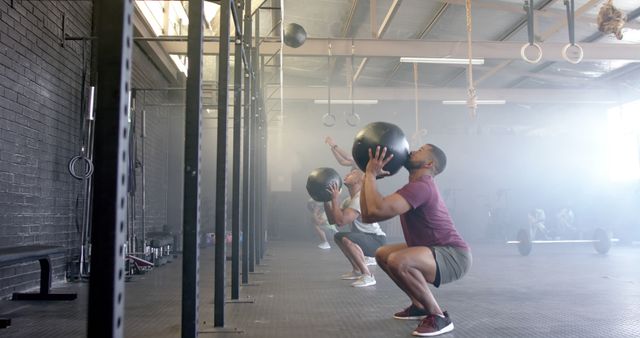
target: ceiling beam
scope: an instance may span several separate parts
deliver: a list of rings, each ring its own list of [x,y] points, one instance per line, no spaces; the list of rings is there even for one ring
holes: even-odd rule
[[[173,84],[177,83],[179,79],[178,75],[180,72],[176,65],[161,45],[154,42],[136,41],[136,44],[150,56],[150,60],[155,63],[159,70],[168,81],[169,83]],[[148,36],[153,34],[151,29],[146,22],[142,13],[136,5],[134,8],[133,28],[136,35]],[[186,53],[186,41],[185,43],[185,55]]]
[[[467,58],[466,42],[462,41],[381,40],[363,39],[331,39],[307,38],[304,44],[297,48],[285,47],[283,53],[284,57],[293,56],[304,56],[327,57],[327,45],[331,43],[331,55],[336,56],[377,57],[440,57]],[[600,43],[579,43],[584,51],[584,61],[619,60],[640,61],[640,44]],[[480,58],[502,60],[521,60],[520,49],[524,43],[520,42],[497,42],[491,41],[481,42],[475,41],[473,44],[474,58]],[[186,54],[186,37],[170,38],[159,41],[169,54]],[[566,43],[543,43],[544,61],[565,61],[561,54],[562,49]],[[280,47],[280,42],[266,40],[261,45],[260,52],[264,55],[274,55]],[[204,48],[204,54],[214,55],[218,53],[218,42],[211,39],[205,39]]]
[[[447,2],[441,4],[441,5],[435,12],[434,16],[428,22],[425,27],[416,37],[416,39],[421,40],[432,30],[435,25],[446,11],[449,6]],[[401,63],[397,62],[390,74],[390,75],[386,77],[385,84],[387,84],[391,81],[398,70],[399,70]]]
[[[354,16],[357,9],[358,4],[358,0],[352,0],[350,8],[346,19],[343,27],[341,33],[342,38],[346,38],[351,31]],[[330,55],[327,73],[328,75],[327,82],[333,82],[330,80],[335,78],[333,75],[335,71],[336,67],[337,59],[330,56],[334,54],[329,51],[330,42],[327,42],[325,46],[325,54]],[[285,48],[289,48],[286,45]],[[331,85],[331,83],[328,84]]]
[[[507,41],[524,27],[527,26],[528,19],[526,15],[522,15],[518,21],[509,28],[502,32],[495,40],[498,41]],[[540,11],[544,9],[547,9],[559,0],[545,0],[541,2],[534,6],[534,11]],[[445,86],[449,86],[453,82],[462,75],[466,73],[466,69],[461,69],[452,76],[450,78],[445,84]],[[504,62],[490,71],[490,73],[495,74],[498,70],[503,68],[510,63]],[[524,11],[524,8],[521,9]]]
[[[344,38],[345,37],[350,33],[352,26],[353,18],[355,14],[357,8],[358,0],[352,0],[351,7],[350,5],[349,13],[343,27],[341,34]]]
[[[632,91],[622,92],[618,90],[594,89],[516,89],[494,88],[483,88],[478,98],[482,100],[497,99],[505,100],[509,103],[576,103],[613,104],[638,94]],[[359,87],[353,94],[353,100],[371,99],[397,101],[415,101],[414,87]],[[463,100],[467,99],[467,88],[418,88],[418,98],[422,101]],[[293,86],[284,88],[285,100],[327,100],[327,88],[323,86],[311,87]],[[331,100],[346,100],[350,99],[349,87],[331,87]]]
[[[554,26],[547,30],[539,36],[539,43],[543,42],[551,37],[563,28],[566,27],[568,23],[567,20],[559,20]],[[488,79],[495,74],[499,70],[504,68],[509,65],[513,61],[504,61],[497,66],[491,71],[488,72],[472,83],[476,86],[482,82]],[[589,0],[588,2],[580,7],[574,11],[574,17],[577,18],[582,15],[600,2],[600,0]],[[552,60],[555,61],[564,61],[564,57],[562,60]],[[547,62],[548,61],[553,61],[545,58]],[[543,45],[543,49],[545,50]]]
[[[402,1],[403,0],[394,0],[386,14],[374,38],[377,39],[381,39],[389,27],[391,21],[397,12]],[[364,57],[361,62],[352,78],[352,83],[356,82],[363,70],[369,58]],[[371,18],[372,22],[376,18]]]
[[[538,73],[549,67],[555,63],[553,62],[549,61],[541,64],[536,67],[530,71],[530,73],[521,78],[511,82],[507,87],[515,87],[522,83],[528,78],[532,77],[533,74]],[[595,42],[606,36],[603,32],[597,31],[581,41],[580,46],[586,42]],[[627,14],[627,20],[632,21],[640,17],[640,7]]]

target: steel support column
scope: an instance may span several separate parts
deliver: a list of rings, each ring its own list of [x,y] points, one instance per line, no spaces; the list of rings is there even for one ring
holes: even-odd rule
[[[183,209],[183,250],[182,283],[182,338],[196,337],[198,328],[199,290],[199,244],[200,212],[199,208],[201,159],[200,149],[202,126],[202,117],[201,113],[202,105],[201,95],[202,83],[203,16],[204,0],[189,0],[189,13],[188,72],[186,94],[185,129],[184,176]]]
[[[221,43],[218,62],[218,104],[217,137],[216,176],[215,244],[215,265],[214,288],[214,327],[224,327],[225,281],[225,272],[226,254],[225,250],[226,196],[227,192],[226,181],[227,157],[227,138],[228,92],[227,88],[229,80],[229,43]],[[220,0],[220,33],[221,41],[229,41],[230,8],[233,4],[233,0]]]
[[[95,169],[94,203],[101,206],[95,209],[92,218],[92,269],[90,277],[89,302],[87,336],[92,337],[122,337],[124,324],[124,258],[125,226],[128,173],[128,154],[129,128],[128,121],[131,72],[132,22],[131,17],[133,9],[132,2],[123,0],[94,1],[94,9],[97,18],[96,31],[99,40],[97,57],[98,89],[96,118],[100,121],[96,124],[95,133],[94,158]]]
[[[252,164],[250,160],[250,135],[252,99],[253,95],[252,78],[254,77],[252,63],[252,53],[246,53],[248,61],[247,67],[250,69],[245,73],[244,84],[244,107],[243,150],[243,187],[243,207],[242,211],[243,216],[242,231],[243,235],[242,248],[242,284],[248,284],[249,266],[249,249],[250,199],[249,197],[250,193],[249,187],[253,181],[250,175],[250,168]],[[246,51],[251,51],[252,35],[252,25],[251,0],[245,0],[244,30],[243,39],[243,45]]]
[[[254,260],[254,264],[260,265],[260,255],[259,248],[261,228],[260,229],[261,219],[260,211],[263,202],[260,198],[260,188],[263,183],[262,178],[260,174],[262,170],[263,165],[260,154],[261,145],[261,141],[259,133],[260,127],[260,118],[264,103],[262,93],[265,85],[262,83],[263,61],[263,57],[259,57],[260,53],[260,43],[257,43],[255,48],[256,56],[256,91],[256,113],[254,117],[255,121],[254,128],[255,143],[254,144],[254,158],[256,163],[254,177],[257,177],[258,179],[253,196],[254,200],[254,234],[253,238]],[[256,15],[256,26],[255,35],[256,41],[260,41],[260,11]]]
[[[241,114],[242,110],[242,78],[243,70],[242,51],[243,47],[242,42],[242,27],[236,29],[234,58],[234,101],[233,132],[233,157],[232,161],[233,175],[232,181],[233,185],[232,190],[232,248],[231,291],[231,299],[235,300],[239,299],[239,264],[240,213],[241,209],[240,200],[240,176],[241,170],[240,166],[241,144],[241,126],[242,118]],[[239,1],[237,6],[234,6],[234,12],[239,10],[242,14],[243,6],[242,1]],[[235,25],[242,25],[242,21],[237,21]]]
[[[256,213],[256,186],[260,183],[255,180],[257,177],[257,163],[256,152],[257,142],[255,130],[257,123],[256,117],[258,110],[260,89],[258,85],[259,75],[259,58],[258,49],[260,38],[259,32],[260,20],[260,11],[255,11],[254,36],[255,45],[251,53],[253,78],[251,86],[252,92],[251,120],[250,137],[251,141],[250,145],[251,177],[255,179],[252,180],[252,187],[250,193],[250,220],[248,242],[249,240],[249,272],[255,272],[255,245],[257,216]]]

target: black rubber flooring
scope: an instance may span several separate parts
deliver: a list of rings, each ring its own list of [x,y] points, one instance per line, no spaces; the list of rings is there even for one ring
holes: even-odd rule
[[[443,308],[449,310],[456,329],[445,337],[640,337],[640,246],[614,246],[607,255],[598,255],[589,244],[570,244],[536,247],[529,257],[520,257],[515,247],[503,245],[473,244],[474,264],[470,272],[461,280],[435,289],[434,293]],[[239,331],[235,333],[201,333],[199,337],[410,337],[417,322],[394,320],[392,314],[408,305],[409,301],[384,273],[374,268],[378,285],[357,289],[349,286],[350,281],[341,281],[338,276],[350,269],[337,248],[322,251],[312,243],[276,241],[268,243],[267,254],[249,277],[250,285],[241,287],[241,300],[250,299],[254,303],[230,303],[225,306],[225,329]],[[126,286],[125,337],[180,337],[180,289],[181,257],[173,262],[132,278]],[[13,326],[0,330],[0,337],[86,337],[87,283],[69,283],[56,287],[55,292],[74,291],[80,293],[77,301],[39,303],[24,301],[0,300],[0,316],[12,317]],[[213,330],[213,249],[208,247],[201,253],[200,306],[200,322],[202,331]]]

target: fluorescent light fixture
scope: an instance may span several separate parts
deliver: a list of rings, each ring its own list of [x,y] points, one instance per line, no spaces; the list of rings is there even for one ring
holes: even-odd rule
[[[506,103],[506,100],[476,100],[476,104],[480,105],[484,104],[485,105],[502,105]],[[446,100],[442,101],[442,104],[449,105],[463,105],[468,103],[468,101],[466,100]]]
[[[435,58],[413,57],[401,57],[399,62],[408,63],[419,63],[442,64],[457,64],[464,65],[469,63],[468,59],[444,58]],[[472,65],[484,65],[484,59],[472,59]]]
[[[361,99],[359,100],[331,100],[330,102],[332,105],[335,104],[344,104],[365,105],[369,105],[378,104],[378,100],[374,99]],[[330,100],[322,99],[317,99],[313,101],[316,104],[329,104],[329,101]]]

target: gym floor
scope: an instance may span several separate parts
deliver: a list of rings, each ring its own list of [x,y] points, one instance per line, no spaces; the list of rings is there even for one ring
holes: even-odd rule
[[[640,337],[640,246],[614,246],[607,255],[598,255],[589,244],[540,245],[527,257],[520,256],[514,246],[478,244],[472,246],[475,260],[471,271],[461,280],[441,287],[434,292],[442,307],[449,311],[456,329],[445,337]],[[410,301],[377,266],[372,270],[378,282],[376,286],[357,289],[349,286],[349,281],[341,281],[338,276],[349,270],[346,261],[335,246],[325,252],[311,243],[275,241],[268,243],[267,256],[249,277],[250,285],[241,287],[241,299],[251,299],[254,303],[230,303],[225,306],[225,330],[237,329],[240,333],[200,333],[200,337],[409,337],[417,322],[394,320],[392,314],[408,305]],[[126,285],[125,337],[180,337],[180,286],[181,262],[179,258],[144,275],[134,276]],[[12,317],[12,327],[0,330],[1,337],[84,337],[86,332],[87,295],[88,283],[69,283],[53,288],[57,292],[79,292],[78,300],[69,302],[0,301],[0,316]],[[200,303],[200,322],[203,331],[213,329],[213,249],[208,247],[201,252]]]

